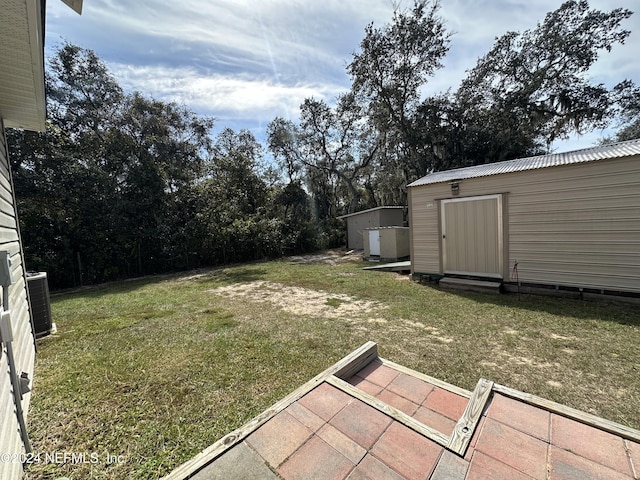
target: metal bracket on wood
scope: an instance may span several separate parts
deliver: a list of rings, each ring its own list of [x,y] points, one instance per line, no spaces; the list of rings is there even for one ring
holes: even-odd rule
[[[492,393],[494,382],[484,379],[480,379],[477,384],[461,417],[456,424],[447,446],[448,449],[462,456],[464,456],[487,403]]]

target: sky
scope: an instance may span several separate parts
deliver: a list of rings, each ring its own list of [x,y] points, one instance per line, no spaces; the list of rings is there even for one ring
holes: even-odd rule
[[[232,0],[84,0],[83,14],[79,16],[59,0],[47,0],[46,53],[49,57],[64,41],[95,51],[126,92],[140,91],[146,96],[165,101],[174,101],[201,115],[216,118],[215,133],[227,128],[251,130],[259,141],[264,141],[267,124],[277,116],[297,121],[300,105],[305,98],[323,99],[331,105],[339,94],[348,90],[351,83],[345,69],[364,36],[365,28],[370,22],[379,28],[391,21],[395,3],[407,8],[412,7],[412,0]],[[557,9],[563,2],[555,0],[442,0],[439,14],[453,35],[443,69],[438,71],[424,89],[427,94],[456,90],[468,69],[473,68],[479,58],[490,50],[496,38],[509,31],[522,31],[535,28],[548,12]],[[624,45],[616,45],[610,53],[604,52],[589,72],[592,80],[610,87],[626,78],[640,84],[640,15],[639,11],[622,25],[632,32]],[[553,144],[553,150],[559,152],[589,147],[614,131],[596,131]],[[590,0],[590,7],[605,11],[620,7],[639,10],[636,0]]]

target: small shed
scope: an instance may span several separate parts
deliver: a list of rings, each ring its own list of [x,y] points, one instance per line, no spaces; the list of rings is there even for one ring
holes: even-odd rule
[[[376,259],[393,262],[408,258],[410,254],[409,231],[409,227],[390,226],[392,227],[378,227],[365,229],[363,233],[364,255],[365,258]]]
[[[408,185],[412,274],[497,279],[508,290],[515,285],[586,293],[640,296],[640,139],[573,151],[481,165],[429,174]]]
[[[404,226],[404,213],[405,207],[401,206],[381,206],[337,217],[339,219],[345,219],[347,224],[347,246],[349,249],[364,250],[363,232],[365,228],[395,226]]]

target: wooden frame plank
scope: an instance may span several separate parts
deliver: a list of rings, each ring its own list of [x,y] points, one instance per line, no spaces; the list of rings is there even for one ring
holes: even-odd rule
[[[449,437],[434,429],[425,425],[412,417],[365,392],[337,377],[331,376],[326,379],[326,382],[341,390],[351,396],[357,398],[375,409],[401,423],[423,436],[446,448],[450,441]]]
[[[456,424],[453,431],[448,444],[446,447],[450,450],[462,456],[464,456],[474,432],[479,422],[484,409],[488,401],[492,394],[493,382],[484,379],[480,379],[469,400],[462,415]]]
[[[333,375],[343,380],[350,378],[365,367],[374,360],[378,358],[377,344],[373,342],[369,341],[353,353],[349,355],[329,369],[327,371],[334,369],[333,373],[326,375],[328,376]]]
[[[573,408],[530,394],[515,390],[496,383],[493,387],[493,391],[504,395],[511,398],[565,417],[619,436],[626,439],[640,443],[640,431]]]
[[[466,398],[471,398],[472,392],[454,385],[445,382],[434,377],[429,376],[420,372],[413,370],[401,365],[385,359],[379,358],[382,364],[398,371],[415,377],[438,387]]]
[[[239,428],[221,438],[191,459],[184,463],[162,478],[162,480],[185,480],[207,466],[218,457],[241,441],[277,414],[312,390],[333,375],[349,375],[355,369],[354,373],[365,367],[370,361],[377,357],[377,343],[369,341],[297,389]]]

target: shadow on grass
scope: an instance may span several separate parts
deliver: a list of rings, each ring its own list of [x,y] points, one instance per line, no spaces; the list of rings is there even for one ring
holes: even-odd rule
[[[90,285],[74,289],[60,290],[51,292],[52,302],[58,298],[71,299],[79,298],[94,299],[100,298],[105,295],[124,294],[132,293],[148,285],[183,278],[188,275],[187,271],[170,274],[155,275],[139,278],[129,279],[96,285]],[[216,269],[205,270],[193,272],[193,280],[199,283],[204,283],[213,281],[227,285],[235,283],[246,283],[262,279],[266,276],[268,270],[252,265],[244,266],[227,266]]]
[[[506,293],[485,293],[441,288],[427,285],[426,288],[433,288],[452,295],[479,303],[491,304],[497,306],[518,308],[536,312],[544,312],[548,314],[566,317],[572,317],[582,320],[602,320],[628,326],[640,326],[640,312],[637,305],[596,300],[583,300],[570,298],[528,294]]]
[[[164,276],[150,276],[146,277],[112,282],[96,285],[90,285],[74,289],[68,289],[51,292],[51,298],[53,302],[58,298],[62,299],[89,298],[99,298],[105,295],[110,295],[124,293],[131,293],[150,284],[157,283],[168,278],[165,274]]]
[[[213,279],[218,283],[222,283],[226,285],[238,283],[247,283],[264,279],[267,274],[267,270],[256,266],[242,266],[240,267],[227,267],[220,270],[213,271],[210,276],[207,276],[197,279],[198,282],[208,282]]]

